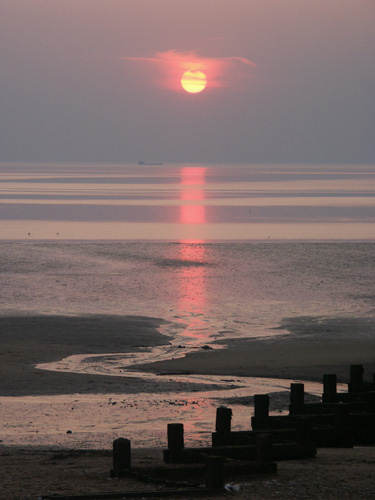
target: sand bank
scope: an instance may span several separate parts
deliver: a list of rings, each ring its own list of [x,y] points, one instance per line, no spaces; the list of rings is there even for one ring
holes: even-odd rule
[[[129,353],[143,351],[155,346],[168,344],[168,338],[159,333],[158,329],[163,322],[161,319],[136,316],[117,316],[93,315],[75,317],[59,316],[14,316],[0,317],[0,340],[2,348],[0,355],[0,396],[44,395],[82,393],[80,394],[158,392],[186,390],[192,386],[186,383],[176,384],[172,382],[162,381],[158,384],[132,377],[117,377],[101,375],[91,375],[45,371],[33,367],[39,363],[57,361],[73,354],[84,353],[97,354],[109,352],[122,352]]]
[[[364,365],[367,376],[371,377],[375,369],[375,319],[371,317],[362,318],[350,317],[296,317],[283,320],[279,328],[288,332],[274,337],[246,339],[233,339],[225,342],[227,349],[207,351],[188,354],[185,358],[146,365],[137,366],[137,369],[151,370],[158,373],[191,373],[284,378],[321,381],[323,373],[337,373],[341,381],[346,381],[349,374],[349,365],[359,363]]]
[[[168,344],[169,338],[159,333],[158,329],[163,323],[163,319],[131,316],[98,316],[73,317],[59,316],[17,316],[0,318],[0,339],[2,347],[0,369],[0,395],[5,396],[69,394],[124,393],[182,391],[201,389],[202,385],[183,382],[142,380],[136,377],[124,377],[44,371],[33,367],[39,363],[56,361],[74,354],[96,354],[112,352],[133,353]],[[323,373],[332,372],[337,373],[343,382],[347,379],[350,363],[364,363],[367,376],[375,372],[375,321],[373,317],[333,317],[329,318],[311,317],[296,317],[283,320],[276,335],[265,338],[235,339],[216,342],[227,345],[225,349],[213,350],[200,350],[177,359],[135,366],[133,370],[167,374],[171,373],[266,377],[299,379],[320,381]]]

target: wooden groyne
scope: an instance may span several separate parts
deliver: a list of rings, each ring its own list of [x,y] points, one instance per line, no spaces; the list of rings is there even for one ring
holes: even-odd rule
[[[196,496],[214,496],[224,491],[226,481],[237,477],[246,478],[259,474],[271,474],[277,472],[277,461],[313,458],[320,447],[331,447],[350,448],[356,445],[375,445],[375,378],[370,382],[364,380],[364,371],[362,365],[351,365],[347,392],[337,392],[337,378],[335,374],[324,374],[321,401],[317,403],[306,403],[303,383],[292,383],[290,389],[289,412],[284,415],[270,415],[270,398],[268,394],[254,395],[254,414],[249,420],[249,430],[232,431],[232,409],[222,406],[217,408],[215,426],[210,447],[185,447],[183,423],[168,423],[167,428],[167,448],[163,450],[164,463],[147,466],[132,465],[131,441],[122,437],[113,441],[113,464],[110,473],[112,477],[123,478],[132,477],[148,483],[162,484],[166,489],[150,490],[102,495],[60,496],[43,496],[39,499],[57,498],[62,499],[124,498]]]

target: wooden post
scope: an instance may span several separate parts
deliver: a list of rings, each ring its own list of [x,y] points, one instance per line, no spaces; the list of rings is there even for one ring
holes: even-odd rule
[[[232,409],[223,406],[217,408],[216,413],[216,432],[221,433],[229,433],[231,430]]]
[[[304,384],[302,383],[291,383],[290,390],[290,413],[293,414],[301,413],[303,411],[304,403]]]
[[[168,443],[168,448],[172,453],[181,451],[184,447],[184,428],[182,423],[172,423],[168,425],[167,429]]]
[[[259,395],[254,395],[254,416],[256,420],[262,421],[267,419],[269,415],[269,398],[268,394],[257,394]]]
[[[324,374],[323,377],[323,403],[332,403],[336,402],[337,398],[337,379],[336,374]]]
[[[206,486],[208,489],[212,489],[216,490],[223,489],[224,485],[224,458],[220,456],[212,456],[207,456],[206,469]]]
[[[111,471],[111,477],[120,477],[126,474],[130,470],[131,466],[131,441],[123,438],[119,438],[113,441],[113,468]]]
[[[254,396],[254,415],[251,419],[251,425],[254,430],[261,429],[267,427],[268,423],[269,411],[269,398],[268,394],[259,394]]]
[[[271,461],[272,457],[272,435],[269,433],[256,433],[256,445],[257,461],[260,463],[266,463]]]
[[[363,389],[363,365],[351,365],[350,368],[350,375],[349,392],[353,393],[357,393],[362,391]]]

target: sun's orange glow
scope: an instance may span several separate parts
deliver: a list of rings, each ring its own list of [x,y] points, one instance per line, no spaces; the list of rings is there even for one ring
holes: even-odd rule
[[[223,88],[236,85],[245,77],[244,69],[246,69],[246,75],[251,74],[248,69],[255,67],[255,64],[247,58],[239,56],[213,57],[203,57],[194,52],[180,52],[173,50],[168,50],[163,52],[159,52],[150,57],[129,56],[122,58],[128,61],[132,61],[154,65],[156,69],[153,70],[151,81],[159,86],[173,90],[177,92],[199,93],[206,89]]]
[[[206,74],[201,71],[194,71],[188,70],[183,73],[181,80],[181,85],[184,90],[189,93],[200,93],[206,88],[207,84],[207,79]]]

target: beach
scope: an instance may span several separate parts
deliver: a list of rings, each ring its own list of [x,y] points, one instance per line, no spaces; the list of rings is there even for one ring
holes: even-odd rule
[[[132,478],[110,478],[109,472],[112,465],[110,452],[98,451],[79,452],[68,450],[27,449],[23,448],[11,449],[0,447],[0,498],[10,500],[36,499],[42,495],[76,495],[138,491],[159,491],[169,489],[160,479],[153,483],[136,480]],[[374,463],[373,448],[357,447],[353,449],[320,449],[316,458],[312,459],[283,461],[278,463],[278,474],[235,477],[226,477],[227,483],[241,486],[238,493],[214,494],[212,498],[225,498],[232,497],[240,499],[253,498],[257,500],[274,499],[318,500],[325,499],[334,500],[339,498],[352,499],[367,499],[374,498],[375,482],[373,472]],[[134,452],[134,464],[146,466],[150,469],[161,465],[161,452],[153,449],[141,449]],[[178,496],[184,500],[190,500],[191,496]],[[186,481],[185,488],[190,483]]]
[[[140,317],[88,316],[81,317],[43,316],[1,317],[0,324],[2,341],[0,391],[1,396],[15,396],[108,393],[170,392],[199,389],[199,384],[165,381],[161,377],[158,383],[135,377],[120,377],[97,374],[93,375],[46,371],[35,368],[36,364],[57,361],[75,354],[101,354],[104,362],[106,357],[105,353],[128,353],[141,352],[154,346],[167,345],[170,339],[157,331],[163,320],[155,318]],[[365,366],[366,375],[370,380],[375,369],[374,348],[375,322],[373,318],[324,318],[301,317],[286,319],[279,328],[290,332],[269,337],[243,339],[232,339],[216,342],[225,344],[225,349],[200,349],[177,359],[146,364],[141,364],[128,368],[131,374],[132,370],[166,374],[184,375],[195,374],[235,376],[283,378],[321,381],[324,373],[336,373],[340,382],[348,382],[349,365],[361,363]]]
[[[241,376],[286,378],[321,381],[324,373],[336,373],[340,382],[348,382],[350,364],[363,364],[368,378],[372,381],[372,375],[375,371],[375,359],[374,355],[375,341],[375,318],[344,318],[296,317],[285,319],[279,328],[289,333],[272,337],[245,339],[233,339],[225,343],[227,348],[223,350],[207,351],[189,354],[185,358],[146,365],[136,366],[159,373],[184,373],[189,372],[205,374],[237,375]]]
[[[142,488],[146,485],[109,479],[111,441],[121,436],[130,439],[138,459],[160,461],[160,450],[166,446],[166,424],[172,422],[184,422],[186,446],[209,446],[219,404],[233,408],[233,430],[249,430],[255,394],[270,394],[270,413],[282,414],[288,411],[290,382],[304,382],[307,401],[317,402],[322,392],[321,380],[324,373],[337,373],[340,391],[345,389],[351,364],[364,364],[366,381],[375,373],[374,264],[374,166],[360,167],[356,172],[351,165],[170,165],[159,166],[80,164],[0,164],[1,201],[0,268],[2,283],[0,290],[0,429],[2,498],[22,498],[48,493],[74,493]],[[244,480],[243,498],[286,498],[369,498],[371,449],[357,448],[353,450],[320,450],[316,459],[281,464],[277,476]],[[333,484],[345,475],[348,480],[338,496]],[[351,459],[359,475],[350,469]]]
[[[141,352],[150,347],[168,343],[168,339],[159,333],[157,328],[164,320],[144,317],[99,316],[91,315],[81,317],[55,316],[31,316],[10,317],[8,316],[0,318],[2,347],[0,372],[1,376],[0,389],[1,396],[22,396],[41,395],[111,393],[128,393],[172,391],[176,389],[176,385],[161,382],[156,386],[136,377],[119,377],[100,375],[93,376],[81,374],[46,371],[35,368],[38,363],[57,361],[73,354],[99,354],[107,352],[121,352],[128,353]]]
[[[82,352],[96,354],[105,351],[129,353],[168,342],[168,338],[157,332],[162,320],[143,317],[33,317],[1,318],[1,327],[4,349],[2,356],[1,394],[42,397],[50,395],[85,394],[109,394],[124,398],[128,395],[145,392],[194,392],[203,388],[208,392],[218,387],[191,383],[161,380],[157,383],[136,377],[122,377],[54,372],[36,369],[35,362],[57,360],[65,356]],[[137,371],[153,371],[157,373],[188,373],[219,374],[225,376],[254,376],[320,380],[323,373],[337,373],[340,381],[347,381],[350,363],[362,362],[369,377],[374,367],[373,351],[374,343],[372,339],[374,324],[371,318],[329,319],[304,317],[285,320],[280,327],[290,333],[268,338],[229,341],[226,349],[210,350],[189,354],[185,358],[136,367]],[[67,444],[41,447],[36,446],[0,446],[0,498],[34,498],[42,494],[76,494],[106,492],[166,489],[166,484],[145,483],[134,479],[110,479],[111,456],[110,445],[100,450],[70,448]],[[228,482],[241,483],[242,492],[235,495],[239,498],[260,498],[351,498],[371,498],[375,482],[372,477],[373,453],[371,448],[357,448],[346,450],[319,450],[316,458],[279,463],[278,474],[269,476],[227,478]],[[161,464],[161,448],[134,450],[135,462],[158,468]],[[243,401],[226,401],[227,391],[223,390],[223,404],[249,404],[249,397]],[[279,401],[280,408],[285,410],[288,404],[287,390]],[[111,404],[121,401],[114,397],[109,404],[109,416],[119,409]],[[41,353],[38,345],[48,346]],[[107,334],[103,342],[103,330]]]

